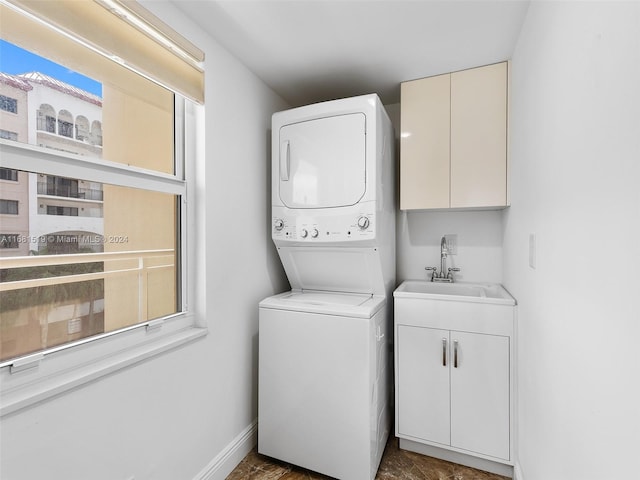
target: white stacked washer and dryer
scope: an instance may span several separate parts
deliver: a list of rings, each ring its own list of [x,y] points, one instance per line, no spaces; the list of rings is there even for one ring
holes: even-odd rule
[[[291,285],[291,291],[264,299],[259,305],[259,397],[258,452],[342,480],[369,480],[375,477],[390,430],[390,405],[391,367],[389,363],[392,290],[395,286],[395,182],[393,127],[377,95],[373,94],[320,103],[276,113],[272,120],[272,237]]]

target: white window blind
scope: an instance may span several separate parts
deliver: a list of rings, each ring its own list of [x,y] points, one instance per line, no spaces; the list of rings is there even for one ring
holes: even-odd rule
[[[113,60],[182,95],[199,103],[204,103],[204,91],[203,52],[136,2],[123,0],[60,0],[52,1],[30,0],[3,0],[0,12],[0,28],[4,38],[19,46],[67,66],[98,80],[118,77],[118,66]],[[103,57],[90,55],[85,46],[100,53]],[[42,21],[56,28],[41,29]],[[31,15],[21,15],[20,10]],[[38,31],[38,36],[33,35],[33,31]],[[69,59],[73,59],[73,64],[69,64]]]

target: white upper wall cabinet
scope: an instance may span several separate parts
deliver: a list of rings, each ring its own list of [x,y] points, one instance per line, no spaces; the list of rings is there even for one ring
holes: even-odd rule
[[[502,208],[508,205],[507,166],[508,64],[504,62],[497,64],[401,83],[401,128],[400,197],[401,209],[441,209]]]

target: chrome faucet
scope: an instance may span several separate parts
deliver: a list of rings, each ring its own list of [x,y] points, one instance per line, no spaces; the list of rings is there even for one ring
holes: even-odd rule
[[[425,270],[431,271],[431,282],[444,282],[453,283],[454,281],[453,272],[459,272],[461,268],[456,268],[452,267],[447,269],[446,266],[446,260],[448,253],[448,249],[446,239],[443,235],[441,242],[441,266],[439,274],[436,267],[425,267]]]
[[[446,259],[448,252],[446,241],[445,237],[443,236],[441,240],[441,267],[440,276],[444,278],[444,274],[446,266]]]

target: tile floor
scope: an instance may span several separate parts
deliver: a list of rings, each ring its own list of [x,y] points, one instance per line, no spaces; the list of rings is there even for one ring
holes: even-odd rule
[[[375,480],[499,480],[509,480],[508,478],[448,462],[399,449],[397,438],[390,436]],[[278,461],[260,454],[254,448],[225,480],[328,480],[329,477]]]

